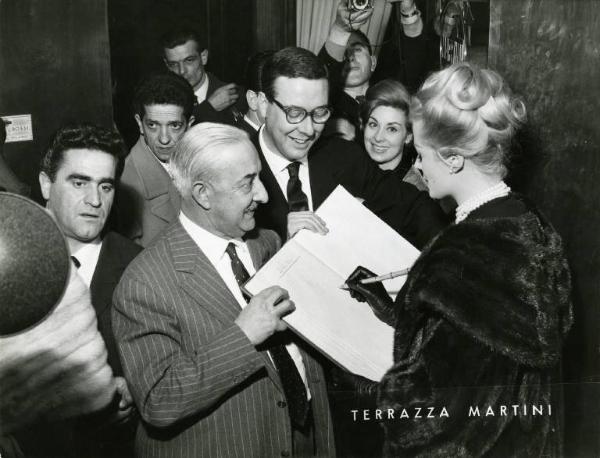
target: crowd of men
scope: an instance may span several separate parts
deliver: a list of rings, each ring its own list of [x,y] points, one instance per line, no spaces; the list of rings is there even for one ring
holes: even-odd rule
[[[279,249],[282,243],[302,229],[326,234],[327,225],[314,212],[337,185],[342,185],[410,242],[421,248],[444,226],[444,215],[428,195],[377,167],[353,139],[358,129],[358,106],[377,62],[366,36],[350,29],[368,18],[365,13],[349,13],[344,5],[319,56],[299,47],[258,53],[248,61],[245,94],[234,84],[225,84],[205,69],[209,55],[193,30],[173,30],[162,41],[165,72],[146,76],[134,95],[134,114],[140,137],[128,154],[116,131],[84,124],[61,128],[43,159],[38,181],[47,206],[66,237],[73,264],[89,289],[112,369],[117,380],[117,398],[99,416],[67,425],[44,426],[43,441],[29,441],[31,431],[16,436],[26,456],[134,456],[156,456],[198,457],[335,456],[341,439],[334,440],[334,424],[330,405],[335,407],[335,393],[328,393],[325,359],[287,329],[281,318],[294,310],[293,299],[280,287],[270,287],[249,299],[239,287]],[[352,130],[335,127],[347,123]],[[243,94],[246,104],[237,103]]]

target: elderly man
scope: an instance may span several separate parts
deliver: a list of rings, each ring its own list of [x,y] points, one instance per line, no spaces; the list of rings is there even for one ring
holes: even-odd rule
[[[96,312],[98,327],[108,349],[108,362],[117,378],[120,396],[119,405],[112,414],[115,421],[128,420],[133,423],[133,403],[122,371],[113,336],[111,320],[112,294],[122,273],[141,248],[115,232],[103,233],[105,224],[112,207],[117,179],[125,152],[124,145],[118,133],[93,125],[75,125],[60,129],[43,159],[39,176],[40,188],[48,209],[66,238],[71,256],[81,278],[90,289],[92,304]],[[95,456],[132,455],[133,427],[123,424],[119,427],[104,430],[104,434],[86,434],[84,440],[78,440],[75,455]]]
[[[265,65],[262,74],[262,90],[259,102],[260,113],[266,120],[258,135],[257,144],[263,165],[261,176],[270,198],[269,204],[258,208],[257,218],[259,226],[275,229],[282,238],[290,237],[303,228],[322,233],[326,231],[325,224],[313,212],[338,185],[342,185],[356,197],[364,200],[367,206],[413,244],[421,247],[444,226],[444,217],[436,203],[413,186],[402,181],[389,172],[381,171],[358,144],[336,138],[329,138],[317,142],[331,113],[328,103],[329,86],[326,68],[312,52],[300,48],[286,48],[275,53]]]
[[[229,124],[234,124],[242,115],[234,106],[239,97],[239,90],[235,83],[226,84],[221,81],[213,74],[205,70],[210,52],[202,45],[202,41],[194,30],[182,27],[177,27],[167,32],[162,38],[162,44],[163,60],[168,70],[184,77],[193,88],[196,99],[194,114],[196,122],[217,122]]]
[[[192,128],[185,134],[171,160],[171,172],[176,186],[182,197],[182,207],[178,219],[131,264],[115,293],[115,331],[126,376],[143,421],[138,430],[136,448],[138,455],[156,457],[210,457],[335,456],[332,428],[322,371],[315,361],[289,333],[281,317],[293,311],[294,306],[284,289],[271,286],[248,300],[243,294],[240,285],[280,247],[280,240],[274,232],[255,228],[254,211],[269,198],[259,177],[261,165],[256,151],[245,132],[231,126],[203,123]]]
[[[139,127],[140,136],[126,160],[120,184],[117,206],[118,226],[120,232],[140,245],[145,246],[165,228],[177,218],[180,206],[180,198],[172,183],[168,170],[169,159],[180,139],[195,120],[192,114],[194,103],[194,95],[191,87],[183,77],[170,73],[152,75],[143,80],[137,89],[134,98],[135,119]]]

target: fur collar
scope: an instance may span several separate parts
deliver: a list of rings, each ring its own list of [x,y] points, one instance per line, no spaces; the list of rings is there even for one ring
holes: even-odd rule
[[[572,312],[570,300],[570,274],[563,253],[560,237],[543,217],[531,210],[519,216],[468,220],[446,229],[426,247],[412,269],[405,288],[404,311],[417,319],[433,313],[449,322],[459,330],[497,352],[518,363],[534,367],[548,367],[556,364],[559,358],[563,339],[572,322]]]

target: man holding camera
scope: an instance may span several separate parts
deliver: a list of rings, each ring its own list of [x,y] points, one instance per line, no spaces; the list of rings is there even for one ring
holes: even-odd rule
[[[377,59],[369,39],[359,28],[368,22],[373,12],[372,0],[341,0],[338,6],[335,20],[331,27],[329,36],[319,54],[319,58],[327,65],[330,77],[331,93],[331,98],[335,116],[328,125],[328,131],[332,131],[334,135],[350,140],[354,139],[360,128],[359,111],[360,105],[369,87],[371,78],[377,66]],[[415,37],[421,34],[423,27],[420,11],[416,7],[414,0],[401,0],[400,4],[401,20],[404,34],[409,37]]]

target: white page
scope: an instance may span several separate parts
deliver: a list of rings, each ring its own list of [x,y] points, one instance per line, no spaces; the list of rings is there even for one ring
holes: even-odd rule
[[[326,199],[316,212],[326,223],[329,231],[325,236],[303,229],[293,238],[345,279],[359,264],[380,275],[410,267],[419,256],[420,252],[368,209],[340,185]],[[383,283],[389,293],[394,297],[405,282],[407,276],[401,276]]]
[[[296,311],[284,318],[291,328],[341,366],[349,371],[376,381],[380,380],[393,363],[393,328],[377,319],[368,305],[354,300],[348,292],[339,288],[344,279],[318,260],[292,239],[268,262],[266,270],[264,266],[246,285],[246,289],[253,295],[272,285],[278,285],[288,290],[297,307]]]
[[[338,186],[316,212],[327,224],[329,232],[324,236],[303,230],[286,243],[247,283],[245,289],[254,295],[267,287],[277,285],[287,289],[297,309],[285,319],[293,330],[345,369],[373,380],[380,380],[393,363],[393,349],[394,329],[375,317],[369,306],[352,298],[348,291],[339,288],[351,272],[360,264],[378,274],[384,274],[411,266],[420,252],[360,203],[342,187]],[[384,283],[389,292],[396,293],[404,282],[406,277],[398,277]]]

